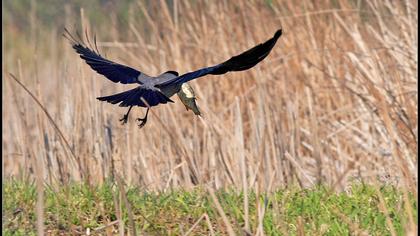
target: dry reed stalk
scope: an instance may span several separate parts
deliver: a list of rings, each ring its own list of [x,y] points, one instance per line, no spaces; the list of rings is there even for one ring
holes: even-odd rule
[[[213,231],[213,227],[212,225],[209,217],[207,213],[204,214],[206,221],[206,222],[210,232],[210,235],[214,236],[215,234],[214,229]]]
[[[303,236],[305,235],[304,226],[303,220],[301,216],[298,216],[297,219],[297,226],[296,224],[297,230],[297,235],[299,236]]]
[[[132,210],[131,205],[127,198],[125,189],[124,184],[124,183],[119,175],[118,174],[115,176],[117,182],[121,198],[123,199],[125,207],[126,207],[129,221],[130,228],[129,226],[130,232],[130,234],[133,236],[137,236],[137,231],[135,227],[134,219]]]
[[[194,229],[201,221],[201,220],[205,219],[206,214],[203,214],[191,227],[185,234],[182,235],[186,236],[189,235]]]
[[[377,195],[379,199],[379,209],[382,211],[386,218],[386,223],[389,229],[392,236],[393,236],[397,235],[391,219],[390,216],[388,209],[387,209],[384,197],[379,188],[379,184],[377,183],[373,185],[375,189]],[[374,178],[373,180],[372,178],[373,182],[377,182]]]
[[[112,192],[114,205],[115,207],[115,213],[118,223],[118,231],[120,236],[124,236],[124,223],[122,215],[122,206],[121,201],[122,203],[121,196],[122,196],[120,192],[119,196],[120,196],[119,200],[117,195],[113,190]]]
[[[215,207],[220,216],[221,216],[226,228],[228,235],[232,236],[236,234],[235,233],[230,222],[229,221],[218,200],[215,194],[213,189],[209,187],[207,187],[207,190],[212,200],[215,205]]]
[[[240,164],[241,173],[242,185],[244,197],[244,215],[245,227],[244,225],[245,230],[249,231],[249,211],[248,188],[247,173],[245,155],[243,149],[244,151],[244,144],[243,142],[244,138],[242,128],[243,125],[241,116],[240,103],[238,98],[236,98],[236,120],[235,131],[237,140],[236,142],[238,146],[236,148],[238,149],[237,152],[239,154]]]
[[[36,189],[37,193],[36,208],[36,221],[37,235],[43,235],[45,234],[44,217],[44,181],[43,177],[44,173],[43,170],[44,168],[42,159],[38,158],[37,157],[34,161],[36,172]]]

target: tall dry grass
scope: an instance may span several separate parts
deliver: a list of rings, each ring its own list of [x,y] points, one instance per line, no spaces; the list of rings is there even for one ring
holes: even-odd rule
[[[207,76],[191,83],[199,97],[198,104],[203,112],[203,119],[196,117],[175,98],[176,103],[153,108],[145,128],[139,130],[134,120],[145,112],[134,108],[127,125],[123,126],[117,121],[127,109],[97,101],[95,97],[106,95],[131,87],[114,84],[94,72],[75,54],[66,40],[59,36],[63,29],[33,29],[45,32],[44,37],[35,39],[27,47],[30,60],[22,62],[21,48],[7,47],[3,67],[3,175],[31,178],[38,173],[48,183],[66,183],[73,180],[99,183],[116,174],[123,176],[125,182],[153,191],[174,188],[188,188],[205,183],[216,188],[233,187],[266,191],[294,184],[306,187],[325,182],[341,190],[354,180],[397,184],[417,194],[417,128],[417,55],[417,1],[337,1],[333,3],[321,3],[285,1],[262,2],[258,1],[175,1],[173,6],[160,1],[145,4],[141,1],[133,3],[130,14],[142,14],[144,21],[129,20],[129,30],[123,32],[114,25],[101,26],[91,25],[85,14],[96,9],[81,9],[79,13],[66,9],[66,21],[71,30],[87,29],[90,35],[96,34],[100,51],[112,60],[127,64],[153,76],[167,70],[176,70],[182,73],[218,63],[272,36],[281,26],[284,33],[268,58],[251,70],[219,76]],[[24,90],[8,76],[9,72],[15,74],[44,106],[65,138],[62,138],[44,112]],[[6,25],[3,45],[11,45],[17,34],[9,34]]]

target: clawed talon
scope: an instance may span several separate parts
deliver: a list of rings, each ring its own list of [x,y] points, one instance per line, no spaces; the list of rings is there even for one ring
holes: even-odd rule
[[[122,123],[122,125],[126,124],[128,120],[128,115],[124,115],[123,118],[122,117],[119,121],[123,122]]]
[[[149,107],[147,110],[144,118],[137,118],[136,120],[141,122],[138,126],[140,127],[138,128],[142,128],[145,125],[147,121],[147,116],[149,111]],[[128,121],[128,116],[133,106],[130,106],[129,110],[128,111],[119,121],[123,122],[122,123],[122,125],[126,124]]]
[[[147,118],[142,118],[144,119],[140,118],[135,119],[138,121],[142,121],[141,122],[138,126],[140,127],[138,128],[141,128],[146,124],[147,120]]]
[[[125,124],[126,124],[128,120],[128,116],[133,106],[130,106],[127,113],[123,116],[124,117],[119,120],[120,121],[121,121],[123,126]]]
[[[135,120],[142,122],[138,125],[139,127],[140,128],[141,128],[146,124],[149,110],[149,107],[147,110],[144,118],[138,118]]]

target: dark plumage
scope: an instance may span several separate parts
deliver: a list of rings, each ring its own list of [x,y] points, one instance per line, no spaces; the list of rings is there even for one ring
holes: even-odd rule
[[[148,107],[145,118],[137,119],[141,121],[140,128],[146,123],[149,108],[161,104],[165,104],[169,102],[174,102],[169,98],[180,91],[182,84],[187,82],[209,74],[214,75],[224,74],[231,71],[243,71],[251,68],[267,57],[281,35],[283,31],[280,29],[275,32],[274,36],[265,42],[258,45],[224,62],[214,66],[204,68],[191,72],[179,76],[178,72],[174,71],[168,71],[158,76],[154,77],[145,74],[132,68],[113,62],[102,57],[96,48],[96,52],[84,44],[81,40],[77,40],[66,30],[67,35],[65,35],[71,42],[73,47],[83,60],[95,71],[116,83],[128,84],[135,83],[140,84],[136,88],[117,94],[96,98],[99,100],[125,107],[130,107],[127,113],[121,120],[126,124],[129,112],[133,106]]]

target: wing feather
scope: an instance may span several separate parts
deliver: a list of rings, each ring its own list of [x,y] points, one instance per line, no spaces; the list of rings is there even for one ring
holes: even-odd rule
[[[278,39],[282,33],[282,28],[276,31],[273,37],[265,42],[258,45],[236,56],[232,57],[228,60],[218,65],[204,68],[191,72],[185,74],[180,76],[173,79],[168,80],[160,84],[160,86],[171,84],[180,83],[184,83],[197,78],[204,76],[208,74],[218,75],[226,73],[232,71],[241,71],[246,70],[251,68],[266,58],[276,43]]]
[[[140,82],[138,79],[142,73],[130,67],[116,63],[101,57],[101,56],[90,49],[86,47],[81,44],[74,44],[73,47],[83,60],[94,70],[98,73],[105,76],[105,77],[114,82],[117,83],[119,82],[123,84],[136,83]]]
[[[82,40],[78,40],[74,37],[65,29],[66,34],[62,34],[71,42],[73,48],[88,65],[94,70],[98,73],[104,76],[113,82],[125,84],[136,83],[142,84],[151,77],[137,70],[127,66],[120,64],[114,62],[102,57],[98,51],[94,51],[84,44]],[[95,41],[95,47],[96,45],[96,39]]]

